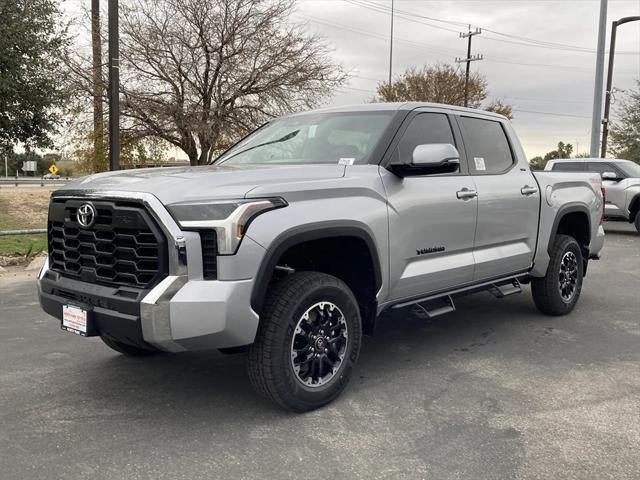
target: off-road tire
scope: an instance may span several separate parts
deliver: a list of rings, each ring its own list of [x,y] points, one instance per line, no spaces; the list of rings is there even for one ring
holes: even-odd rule
[[[341,280],[328,274],[313,272],[299,272],[287,276],[275,283],[269,290],[266,297],[255,342],[248,348],[247,367],[249,377],[254,388],[258,393],[285,409],[296,412],[304,412],[316,409],[334,400],[346,387],[352,370],[358,358],[361,344],[362,330],[361,318],[357,302],[349,287]],[[342,312],[348,334],[345,344],[344,357],[334,374],[323,385],[310,387],[303,384],[298,377],[292,364],[292,342],[298,322],[311,307],[321,302],[330,302]]]
[[[554,242],[550,256],[550,260],[545,277],[540,278],[534,277],[531,281],[531,286],[534,303],[539,310],[544,314],[557,316],[569,314],[575,306],[580,296],[583,280],[583,257],[581,249],[577,242],[573,237],[565,235],[557,235]],[[577,262],[577,275],[574,292],[569,299],[564,298],[560,290],[561,281],[560,277],[561,266],[564,258],[569,252],[573,253]]]
[[[102,341],[109,347],[115,351],[128,356],[138,357],[154,355],[161,353],[161,351],[150,348],[144,348],[138,347],[121,342],[112,338],[108,336],[101,336]]]

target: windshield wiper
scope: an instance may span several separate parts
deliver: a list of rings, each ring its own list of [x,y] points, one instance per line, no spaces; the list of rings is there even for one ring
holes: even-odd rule
[[[240,151],[222,160],[219,164],[222,164],[228,160],[236,156],[257,148],[273,144],[285,142],[295,137],[301,131],[299,129],[289,133],[278,139],[258,144]]]

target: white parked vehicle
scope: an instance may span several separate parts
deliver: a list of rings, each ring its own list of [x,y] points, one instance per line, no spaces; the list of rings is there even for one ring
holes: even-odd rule
[[[605,217],[610,220],[625,220],[634,224],[640,234],[640,165],[628,160],[617,159],[583,158],[581,159],[566,159],[552,160],[547,163],[545,170],[550,171],[589,172],[599,173],[602,177],[606,195],[605,212]]]

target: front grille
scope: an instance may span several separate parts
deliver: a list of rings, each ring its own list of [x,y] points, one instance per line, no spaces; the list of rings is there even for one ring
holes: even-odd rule
[[[141,205],[129,202],[110,201],[58,200],[54,199],[50,205],[49,214],[48,233],[50,268],[67,277],[87,282],[110,286],[127,286],[137,288],[150,288],[167,274],[167,253],[165,237],[148,213]],[[94,223],[87,228],[83,228],[78,222],[78,208],[89,202],[96,212]]]

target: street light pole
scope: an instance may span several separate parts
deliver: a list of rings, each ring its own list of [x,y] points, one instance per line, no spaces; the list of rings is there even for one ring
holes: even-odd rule
[[[617,27],[623,24],[635,21],[640,21],[640,16],[629,16],[612,22],[611,43],[610,43],[608,67],[607,78],[605,103],[604,112],[604,116],[602,121],[603,127],[602,135],[601,158],[605,158],[606,156],[609,127],[610,105],[611,104],[613,71],[615,56],[616,41]]]
[[[592,119],[591,135],[590,154],[591,157],[597,157],[600,144],[601,123],[602,113],[602,102],[604,67],[604,61],[606,34],[606,24],[608,0],[601,0],[600,9],[598,37],[596,60],[596,65]]]
[[[391,14],[390,37],[390,46],[389,69],[389,75],[388,84],[390,88],[392,81],[392,75],[393,53],[393,46],[394,24],[394,0],[391,0]]]
[[[118,0],[108,0],[108,23],[109,65],[109,167],[111,171],[120,169],[119,114],[120,116],[119,99],[119,33],[118,10]]]

